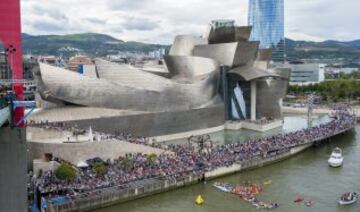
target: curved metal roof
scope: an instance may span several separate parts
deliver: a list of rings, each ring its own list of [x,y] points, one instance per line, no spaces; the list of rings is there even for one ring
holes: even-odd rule
[[[241,66],[242,67],[237,67],[233,69],[230,70],[229,73],[232,73],[240,75],[243,78],[247,81],[251,81],[256,79],[263,78],[271,77],[280,78],[281,76],[277,74],[275,74],[265,71],[255,67]]]

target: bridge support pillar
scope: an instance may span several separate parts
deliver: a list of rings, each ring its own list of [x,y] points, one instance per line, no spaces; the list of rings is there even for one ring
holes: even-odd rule
[[[4,128],[0,128],[0,211],[17,212],[23,212],[27,211],[27,165],[26,136],[26,128],[21,128],[11,129],[7,127],[2,127]]]

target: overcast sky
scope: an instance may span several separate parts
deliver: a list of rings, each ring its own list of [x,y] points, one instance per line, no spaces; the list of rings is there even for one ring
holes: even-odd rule
[[[22,32],[36,35],[45,34],[64,34],[90,32],[109,34],[119,39],[155,43],[170,44],[176,34],[187,34],[202,35],[210,21],[214,19],[235,19],[238,25],[247,25],[247,18],[248,0],[181,0],[177,1],[171,0],[21,0],[22,6]],[[349,40],[360,39],[360,0],[285,0],[285,24],[286,37],[299,40],[311,40],[318,41],[330,39],[343,40]]]

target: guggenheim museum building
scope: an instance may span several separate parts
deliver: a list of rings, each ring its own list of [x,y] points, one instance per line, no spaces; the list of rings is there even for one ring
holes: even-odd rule
[[[212,23],[205,36],[199,37],[188,35],[182,35],[176,36],[168,54],[164,57],[164,68],[166,72],[152,72],[126,64],[113,63],[99,58],[94,59],[94,65],[86,65],[80,73],[42,63],[34,71],[38,85],[39,97],[44,103],[51,102],[54,106],[46,108],[32,115],[31,119],[38,121],[45,120],[52,122],[64,122],[86,128],[90,126],[96,130],[106,132],[124,132],[144,136],[158,136],[219,127],[229,120],[238,121],[266,119],[283,119],[281,107],[283,98],[286,93],[291,68],[281,66],[274,66],[269,61],[272,55],[270,49],[259,49],[259,41],[249,41],[252,31],[250,26],[235,26],[233,23],[218,21]]]

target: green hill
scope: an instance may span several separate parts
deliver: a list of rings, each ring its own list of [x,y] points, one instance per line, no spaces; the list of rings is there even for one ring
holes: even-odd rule
[[[290,39],[286,39],[286,51],[288,59],[334,59],[345,58],[348,60],[360,60],[360,40],[351,41],[347,42],[336,41],[330,40],[322,42],[302,41],[295,41]]]
[[[131,41],[125,42],[105,34],[87,33],[81,34],[59,35],[43,35],[35,36],[27,34],[23,34],[23,49],[24,53],[40,54],[43,55],[45,54],[69,56],[79,53],[86,54],[92,56],[104,56],[108,54],[115,54],[121,51],[144,52],[154,51],[160,48],[168,48],[170,47],[165,45],[151,44]],[[334,59],[345,58],[349,60],[360,60],[360,40],[345,42],[328,40],[323,42],[299,41],[288,39],[286,39],[286,50],[287,56],[290,60],[303,59]]]
[[[168,47],[162,45],[142,43],[138,42],[125,42],[104,34],[88,33],[81,34],[59,35],[43,35],[35,36],[27,34],[22,34],[23,44],[23,49],[24,53],[30,52],[33,54],[45,55],[45,54],[69,56],[73,55],[77,53],[81,53],[86,54],[92,56],[104,56],[108,54],[115,54],[120,51],[134,51],[147,52],[155,50],[161,48]]]

